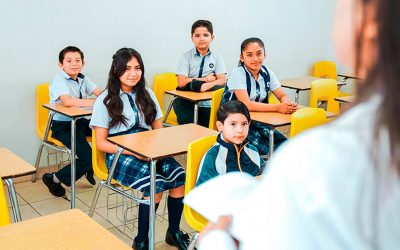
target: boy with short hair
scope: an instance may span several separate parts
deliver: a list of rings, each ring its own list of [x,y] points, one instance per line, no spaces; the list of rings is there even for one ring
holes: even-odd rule
[[[196,186],[214,177],[231,172],[238,171],[245,172],[251,175],[256,176],[261,174],[261,166],[263,166],[263,162],[256,147],[250,144],[246,140],[249,128],[250,120],[250,114],[246,106],[240,101],[234,100],[221,104],[221,105],[217,112],[217,128],[221,133],[218,135],[216,143],[209,149],[203,157],[199,167],[198,176]]]
[[[176,74],[178,81],[178,89],[189,90],[199,92],[203,92],[216,89],[223,86],[226,82],[226,68],[221,54],[210,50],[210,45],[214,38],[213,31],[213,27],[211,22],[207,20],[199,20],[192,24],[191,33],[191,39],[195,46],[195,47],[183,54],[179,62]],[[193,123],[194,118],[194,103],[183,99],[178,98],[173,105],[179,124]],[[210,113],[210,101],[204,101],[199,103],[199,124],[208,128]]]
[[[95,99],[89,99],[92,94],[97,96],[103,91],[87,77],[81,73],[84,63],[84,56],[82,52],[79,48],[72,46],[68,46],[59,53],[59,66],[62,71],[51,81],[49,89],[50,93],[50,103],[60,103],[67,107],[89,107],[93,106]],[[95,185],[96,183],[93,175],[92,162],[91,158],[92,152],[89,144],[86,140],[86,136],[91,136],[91,130],[89,127],[89,119],[81,118],[76,121],[76,180],[85,175],[90,184]],[[60,185],[62,183],[67,186],[71,186],[71,165],[69,164],[55,173],[47,173],[43,175],[42,179],[45,185],[48,187],[50,192],[55,196],[61,197],[65,195],[65,189]],[[54,115],[51,128],[52,132],[52,137],[62,142],[66,147],[71,148],[71,118],[57,113]]]

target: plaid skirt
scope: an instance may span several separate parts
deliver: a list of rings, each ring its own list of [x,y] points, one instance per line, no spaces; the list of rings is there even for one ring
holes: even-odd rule
[[[260,123],[252,121],[250,124],[248,135],[247,139],[248,139],[249,143],[257,148],[261,156],[262,155],[268,155],[269,153],[269,132],[271,128],[271,127]],[[288,140],[287,139],[283,134],[276,130],[274,130],[274,150],[278,148],[281,144]]]

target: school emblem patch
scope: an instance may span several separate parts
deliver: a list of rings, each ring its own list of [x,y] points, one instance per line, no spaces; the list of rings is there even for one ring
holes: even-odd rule
[[[213,68],[214,66],[213,62],[212,64],[211,62],[209,65],[209,68]]]

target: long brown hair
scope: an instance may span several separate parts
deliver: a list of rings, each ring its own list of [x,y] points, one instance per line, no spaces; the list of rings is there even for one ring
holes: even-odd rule
[[[400,177],[400,100],[399,96],[400,90],[400,30],[398,26],[400,23],[400,16],[398,12],[400,9],[400,0],[360,0],[364,7],[372,3],[376,6],[377,37],[376,46],[376,60],[367,74],[364,83],[358,86],[358,98],[357,102],[361,102],[365,101],[375,94],[379,94],[382,98],[377,110],[374,133],[375,138],[379,138],[379,131],[382,127],[387,130],[389,134],[391,159],[392,165]],[[360,63],[361,38],[363,34],[358,34],[356,42],[357,47],[356,60],[356,66]],[[356,67],[356,72],[358,71],[358,67]]]
[[[119,77],[125,73],[127,63],[134,57],[138,60],[142,73],[141,79],[139,81],[135,86],[133,90],[136,92],[136,99],[135,101],[138,111],[143,113],[146,124],[150,125],[156,119],[156,106],[146,89],[145,72],[143,61],[139,53],[135,50],[131,48],[122,48],[113,55],[113,59],[109,74],[107,86],[108,93],[107,94],[103,101],[111,118],[110,125],[109,123],[110,128],[122,123],[127,125],[126,117],[122,114],[123,108],[123,103],[120,97],[121,83]]]

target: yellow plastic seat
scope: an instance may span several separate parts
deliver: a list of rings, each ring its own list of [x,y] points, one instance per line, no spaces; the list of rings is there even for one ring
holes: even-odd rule
[[[337,76],[336,63],[332,61],[319,61],[314,64],[313,71],[313,76],[321,78],[324,78],[337,80]],[[338,96],[347,96],[351,95],[350,93],[346,93],[341,91],[338,91]]]
[[[271,104],[279,104],[280,102],[272,92],[269,92],[268,99],[268,103]]]
[[[193,142],[188,145],[187,158],[186,174],[185,189],[185,196],[194,188],[196,183],[198,172],[199,165],[203,156],[207,151],[216,141],[217,136],[207,136],[199,139]],[[185,204],[184,207],[184,214],[187,224],[199,233],[202,230],[208,222],[205,218],[200,215]]]
[[[166,113],[164,102],[164,95],[165,91],[171,90],[175,90],[178,85],[177,78],[175,74],[173,73],[164,73],[160,74],[156,74],[154,77],[153,90],[161,108],[164,116]],[[175,113],[173,109],[172,108],[167,118],[166,123],[172,125],[178,125],[177,118]]]
[[[304,108],[298,110],[291,115],[291,122],[290,137],[292,137],[300,133],[301,132],[313,127],[323,124],[327,122],[326,111],[321,108]]]
[[[224,90],[224,88],[222,88],[212,92],[211,107],[210,113],[209,128],[213,130],[217,130],[216,124],[217,118],[217,112],[221,103],[222,97]]]
[[[0,183],[0,226],[2,226],[7,225],[11,223],[10,218],[10,217],[6,200],[3,183],[1,181]]]
[[[106,165],[105,157],[105,153],[99,150],[98,150],[95,137],[95,130],[92,130],[92,165],[94,173],[99,179],[103,180],[107,180],[108,176],[108,169]],[[112,182],[117,183],[114,179]]]
[[[334,100],[338,95],[337,83],[336,80],[330,79],[320,79],[313,81],[311,85],[310,98],[310,107],[314,108],[318,108],[318,103],[319,101],[323,101],[327,102],[327,110],[325,111],[331,112],[337,114],[339,114],[339,102]]]

